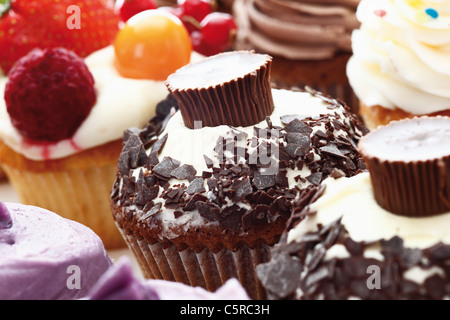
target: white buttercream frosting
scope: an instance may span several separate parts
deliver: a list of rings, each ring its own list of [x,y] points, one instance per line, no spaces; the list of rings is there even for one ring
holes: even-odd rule
[[[353,31],[352,40],[353,56],[348,63],[347,72],[350,83],[359,99],[367,106],[373,106],[377,105],[390,109],[399,108],[412,114],[426,114],[450,109],[450,1],[394,0],[362,0],[357,11],[357,17],[361,24],[361,29]]]
[[[168,91],[163,81],[145,80],[125,78],[119,75],[114,65],[114,50],[111,45],[88,56],[85,61],[95,80],[95,88],[97,92],[97,101],[86,120],[82,124],[71,139],[66,139],[50,145],[32,145],[25,143],[24,139],[11,123],[10,117],[6,110],[6,104],[4,98],[0,99],[0,136],[3,141],[14,150],[28,158],[34,160],[56,159],[71,155],[79,151],[98,146],[122,138],[124,132],[127,128],[144,126],[155,113],[155,108],[158,102],[166,98]],[[0,76],[0,93],[3,95],[8,78]]]
[[[378,205],[374,198],[369,173],[365,172],[349,178],[344,177],[339,179],[328,178],[323,182],[326,186],[324,193],[317,201],[311,204],[310,210],[318,213],[307,217],[295,227],[289,231],[288,242],[296,241],[309,232],[316,232],[319,224],[326,225],[342,217],[341,222],[345,227],[352,239],[359,242],[372,242],[384,239],[388,240],[395,236],[401,237],[404,241],[404,247],[424,249],[432,246],[440,242],[450,245],[450,212],[443,214],[427,217],[414,218],[396,215],[387,211]]]
[[[165,128],[159,135],[159,140],[167,134],[167,139],[163,147],[159,152],[158,158],[161,160],[167,157],[178,160],[181,165],[192,165],[196,170],[197,176],[201,176],[203,171],[210,172],[205,160],[204,155],[213,161],[213,167],[220,167],[219,159],[216,152],[217,141],[221,137],[233,137],[238,133],[245,136],[237,145],[243,147],[251,148],[252,142],[255,137],[254,128],[268,128],[266,121],[246,127],[232,127],[225,125],[192,129],[185,126],[179,110],[172,115]],[[287,116],[297,116],[318,119],[325,115],[335,115],[342,125],[346,124],[350,126],[350,121],[343,107],[332,107],[327,101],[308,92],[291,91],[287,90],[271,89],[274,102],[274,112],[269,116],[273,127],[285,127],[280,117]],[[174,209],[166,208],[160,213],[164,228],[164,236],[170,238],[177,235],[170,232],[171,228],[175,225],[186,228],[211,222],[197,214],[197,209],[190,211],[191,214],[175,218]],[[299,176],[308,177],[312,172],[306,165],[301,169],[296,167],[287,170],[288,189],[298,186],[305,187],[311,183],[306,180],[302,182],[295,178]],[[337,128],[332,132],[336,137],[340,136],[349,139],[354,139],[348,132]],[[171,188],[177,185],[189,185],[189,181],[172,178],[168,182]],[[282,138],[276,136],[267,138],[269,142],[285,146],[287,142]],[[149,170],[145,167],[139,167],[133,170],[132,174],[137,180],[141,172],[145,175]],[[315,135],[319,129],[325,131],[325,123],[318,123],[312,126],[311,136]],[[159,187],[159,193],[154,202],[164,204],[162,194],[163,188]],[[204,195],[209,198],[214,196],[213,192],[205,191],[209,189],[206,178],[204,184],[205,190]],[[249,209],[248,204],[239,201],[240,208]],[[230,199],[225,199],[226,203],[224,207],[232,204]],[[362,136],[362,132],[355,128],[355,134]],[[313,148],[314,155],[316,159],[320,157]],[[127,208],[133,213],[135,207]],[[150,154],[151,148],[146,152]]]
[[[170,120],[164,131],[160,135],[162,138],[167,132],[168,138],[164,147],[161,151],[159,158],[170,157],[184,163],[193,165],[197,172],[209,171],[203,156],[204,154],[213,161],[215,166],[218,166],[218,160],[215,155],[214,151],[217,144],[217,139],[222,136],[233,135],[233,129],[229,126],[225,125],[214,127],[204,127],[200,129],[190,129],[185,126],[180,112],[177,112]],[[270,117],[273,126],[283,127],[281,120],[281,116],[292,115],[301,115],[307,117],[317,117],[323,114],[333,114],[337,112],[344,119],[343,108],[332,109],[326,108],[330,105],[320,98],[312,96],[310,93],[285,90],[273,89],[272,93],[274,101],[274,111]],[[254,127],[263,128],[267,128],[267,123],[265,120],[260,123],[246,127],[239,127],[233,128],[238,132],[244,132],[248,138],[242,143],[246,144],[254,135]],[[294,177],[300,174],[305,177],[311,174],[310,170],[304,166],[302,173],[299,169],[292,170],[288,170],[288,179],[292,188],[295,184]],[[335,136],[341,135],[348,137],[348,134],[342,130],[335,130]],[[314,126],[311,135],[314,135],[323,126]],[[277,142],[285,143],[283,140]],[[305,186],[310,183],[306,182]]]

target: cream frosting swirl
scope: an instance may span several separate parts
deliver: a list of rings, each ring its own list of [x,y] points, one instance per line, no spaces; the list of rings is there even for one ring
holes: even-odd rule
[[[390,109],[399,108],[412,114],[426,114],[446,110],[450,107],[450,1],[396,0],[384,0],[378,1],[362,0],[357,11],[357,17],[361,24],[361,28],[354,31],[352,38],[353,56],[348,63],[347,72],[350,83],[359,99],[367,106],[377,105]]]
[[[97,92],[97,101],[87,118],[78,129],[72,138],[49,144],[31,144],[27,142],[12,124],[6,108],[5,99],[0,99],[0,138],[10,147],[17,152],[32,160],[47,160],[61,158],[72,155],[80,151],[105,144],[122,138],[125,130],[131,127],[142,127],[147,123],[148,119],[154,116],[157,103],[164,99],[169,93],[163,81],[125,78],[120,75],[114,66],[114,49],[112,45],[91,54],[85,61],[95,80],[95,88]],[[0,94],[3,95],[8,78],[0,76]],[[193,53],[191,59],[193,61],[201,59],[200,55]]]
[[[233,11],[239,28],[237,46],[242,46],[242,49],[257,49],[273,55],[280,56],[290,59],[315,60],[331,58],[339,51],[351,52],[351,32],[359,26],[355,13],[359,0],[303,0],[235,0]]]
[[[369,243],[384,239],[389,239],[397,235],[403,239],[405,247],[424,249],[432,246],[440,242],[450,245],[450,232],[448,227],[450,223],[450,212],[429,217],[412,218],[396,215],[387,211],[378,205],[374,197],[369,172],[364,172],[349,178],[344,177],[339,179],[328,178],[323,182],[326,186],[324,193],[317,201],[311,204],[310,210],[317,213],[306,218],[288,233],[288,242],[296,241],[309,232],[316,232],[318,225],[326,225],[342,217],[342,223],[354,241]]]

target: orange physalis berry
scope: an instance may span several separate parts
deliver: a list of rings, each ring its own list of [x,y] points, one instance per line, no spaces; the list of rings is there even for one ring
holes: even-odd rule
[[[142,11],[127,21],[119,33],[115,41],[114,46],[116,58],[115,63],[118,72],[124,77],[139,79],[151,79],[161,81],[166,80],[168,76],[181,67],[189,63],[192,50],[192,46],[188,32],[181,21],[174,15],[164,10],[157,9]]]

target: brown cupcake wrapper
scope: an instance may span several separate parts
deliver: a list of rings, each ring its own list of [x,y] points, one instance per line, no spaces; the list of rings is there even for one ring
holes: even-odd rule
[[[243,244],[236,252],[225,248],[215,253],[205,247],[202,251],[198,252],[188,248],[180,251],[173,244],[150,243],[143,239],[138,239],[133,235],[128,234],[119,227],[123,237],[136,258],[144,278],[151,279],[160,279],[170,281],[180,282],[194,287],[198,286],[213,292],[220,288],[228,279],[237,278],[246,291],[251,299],[262,300],[266,298],[265,291],[261,285],[256,274],[256,266],[261,263],[266,262],[270,259],[270,247],[265,244],[261,244],[252,249]]]
[[[440,159],[424,161],[405,162],[397,161],[387,161],[381,160],[375,157],[366,157],[366,162],[370,171],[371,179],[373,187],[374,196],[377,202],[380,206],[393,213],[404,216],[415,217],[430,216],[450,211],[450,156]]]
[[[172,87],[168,81],[167,86],[178,103],[179,108],[185,124],[188,128],[193,129],[204,127],[213,127],[222,125],[237,126],[248,126],[256,124],[266,119],[274,110],[274,106],[271,88],[270,76],[272,60],[271,57],[266,55],[265,64],[253,72],[219,85],[199,88],[179,89]]]

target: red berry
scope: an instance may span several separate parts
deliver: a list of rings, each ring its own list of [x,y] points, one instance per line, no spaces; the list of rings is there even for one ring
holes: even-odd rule
[[[198,22],[202,21],[205,17],[213,11],[212,6],[209,0],[185,0],[179,5],[182,10],[182,16],[186,16],[191,17],[198,21]]]
[[[76,131],[89,114],[96,101],[96,93],[94,87],[94,79],[84,61],[73,52],[63,48],[55,48],[51,49],[34,49],[27,55],[18,60],[9,73],[9,77],[4,96],[8,113],[15,128],[27,139],[37,142],[55,142],[72,137]]]
[[[116,3],[116,8],[118,8],[119,14],[122,20],[125,22],[130,18],[140,12],[147,10],[156,9],[157,7],[155,0],[118,0]]]
[[[200,22],[203,42],[214,49],[215,54],[225,51],[231,48],[235,38],[237,30],[237,26],[233,18],[230,14],[221,12],[214,12],[208,15]]]
[[[203,41],[203,36],[201,32],[202,31],[193,31],[190,35],[193,48],[193,50],[203,55],[207,56],[211,56],[217,53],[217,49],[209,45]]]
[[[80,56],[84,57],[95,51],[105,47],[113,42],[119,30],[119,17],[115,14],[113,0],[0,0],[0,4],[4,3],[11,5],[0,14],[0,68],[7,74],[15,62],[36,47],[42,48],[63,47],[70,49]]]

